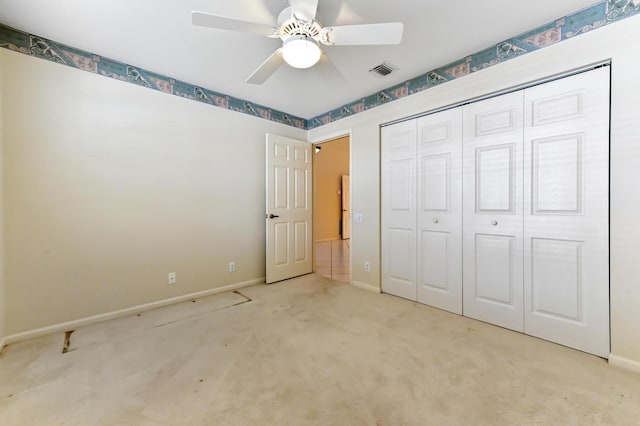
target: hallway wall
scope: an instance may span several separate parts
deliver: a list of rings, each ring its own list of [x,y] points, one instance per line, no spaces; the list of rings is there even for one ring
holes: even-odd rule
[[[342,216],[341,175],[349,175],[349,136],[326,142],[317,145],[322,148],[319,153],[314,153],[314,172],[315,178],[314,182],[315,224],[315,242],[341,239],[341,230],[340,225]]]

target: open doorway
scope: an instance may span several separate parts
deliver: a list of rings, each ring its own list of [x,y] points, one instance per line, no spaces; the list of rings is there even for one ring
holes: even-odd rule
[[[349,135],[313,145],[314,159],[313,163],[314,185],[313,195],[314,199],[314,271],[319,274],[338,281],[350,283],[350,142]]]

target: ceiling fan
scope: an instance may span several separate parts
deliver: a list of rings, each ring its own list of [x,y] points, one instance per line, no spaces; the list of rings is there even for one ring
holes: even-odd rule
[[[253,84],[262,84],[285,62],[295,68],[310,68],[318,63],[325,68],[332,70],[334,74],[344,78],[320,47],[320,44],[328,46],[369,45],[387,45],[400,44],[404,27],[401,22],[324,27],[315,19],[319,0],[289,0],[289,6],[280,12],[275,26],[245,21],[197,11],[192,12],[192,21],[194,25],[241,32],[246,32],[273,38],[280,38],[284,44],[261,64],[246,81]]]

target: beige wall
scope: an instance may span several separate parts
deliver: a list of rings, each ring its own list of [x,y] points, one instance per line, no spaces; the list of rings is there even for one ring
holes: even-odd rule
[[[612,59],[611,183],[611,282],[611,330],[612,352],[614,356],[640,369],[640,284],[640,264],[638,258],[640,235],[640,192],[637,188],[638,164],[640,157],[640,121],[637,107],[640,103],[640,58],[637,44],[630,41],[640,39],[640,16],[636,16],[512,60],[417,94],[310,131],[308,137],[311,142],[323,140],[332,135],[351,132],[352,168],[352,211],[364,213],[363,224],[352,224],[352,279],[376,288],[380,287],[379,148],[379,128],[380,124],[563,72],[607,59]],[[360,266],[365,261],[371,261],[374,270],[366,274]]]
[[[314,197],[315,213],[314,217],[315,233],[315,241],[337,240],[341,238],[340,225],[342,214],[342,198],[341,193],[342,175],[349,175],[349,137],[344,137],[319,144],[321,151],[314,154]]]
[[[153,91],[1,49],[0,62],[3,67],[4,134],[6,218],[6,264],[7,334],[13,334],[181,295],[265,277],[264,241],[265,133],[269,132],[305,140],[305,131]],[[167,272],[177,272],[177,285],[167,286]],[[228,273],[228,262],[235,260],[237,272]]]
[[[0,59],[0,352],[2,349],[2,342],[5,336],[5,309],[6,305],[5,298],[5,277],[4,262],[5,258],[4,249],[4,204],[3,189],[4,171],[3,152],[4,152],[3,137],[4,132],[3,123],[3,64]]]

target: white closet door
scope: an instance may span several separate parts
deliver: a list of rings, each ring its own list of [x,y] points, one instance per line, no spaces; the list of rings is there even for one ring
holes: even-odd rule
[[[525,216],[524,221],[525,283],[525,333],[608,358],[609,352],[608,176],[609,148],[609,68],[605,67],[531,88],[525,91]]]
[[[416,119],[382,128],[381,152],[382,158],[382,242],[382,291],[388,293],[412,300],[416,300]]]
[[[418,179],[417,194],[418,198],[417,269],[418,286],[416,301],[459,314],[462,314],[462,108],[456,108],[419,118],[418,122]]]
[[[518,331],[523,332],[523,239],[522,188],[523,91],[513,93],[464,106],[463,177],[463,257],[464,261],[463,282],[463,307],[464,315]]]

